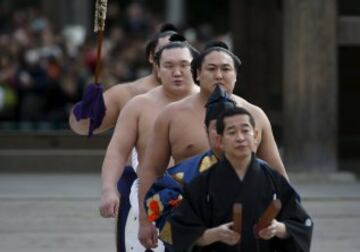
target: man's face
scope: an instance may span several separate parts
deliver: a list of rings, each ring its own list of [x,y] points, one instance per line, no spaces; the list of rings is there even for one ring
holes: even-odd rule
[[[169,48],[171,49],[166,49],[162,52],[158,68],[158,78],[160,79],[161,83],[165,89],[175,91],[188,91],[189,87],[191,87],[193,83],[191,72],[191,66],[192,56],[188,48]]]
[[[253,127],[250,123],[249,115],[235,115],[233,116],[224,118],[224,130],[223,135],[219,138],[221,138],[221,146],[227,157],[240,158],[246,158],[251,154],[255,147],[255,141],[256,133]]]
[[[205,91],[206,93],[211,94],[215,88],[215,84],[220,84],[230,93],[232,93],[235,85],[236,79],[236,71],[232,57],[226,53],[221,51],[214,51],[205,56],[204,60],[198,73],[198,79],[200,82],[201,89]]]

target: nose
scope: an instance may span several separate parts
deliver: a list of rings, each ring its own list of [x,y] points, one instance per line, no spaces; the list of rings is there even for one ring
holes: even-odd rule
[[[223,77],[221,69],[218,69],[215,74],[216,81],[217,80],[221,80]]]
[[[175,77],[180,76],[181,76],[182,72],[181,73],[181,68],[179,67],[175,67],[173,73],[173,74]]]
[[[239,142],[242,142],[245,138],[243,133],[242,133],[240,130],[236,136],[236,140]]]

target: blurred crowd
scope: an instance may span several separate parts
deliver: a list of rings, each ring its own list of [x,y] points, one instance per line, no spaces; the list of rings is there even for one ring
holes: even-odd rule
[[[56,30],[47,15],[36,8],[25,8],[16,10],[9,17],[1,18],[5,21],[0,26],[0,129],[18,127],[23,122],[31,122],[34,127],[57,128],[66,127],[69,111],[74,104],[81,99],[84,88],[93,81],[96,59],[96,34],[87,27],[76,25],[70,25]],[[106,88],[138,78],[149,73],[150,67],[145,57],[144,48],[148,38],[157,31],[162,21],[158,14],[149,12],[141,3],[134,2],[122,9],[116,2],[108,7],[105,38],[102,51],[103,65],[100,80]],[[201,49],[203,43],[213,37],[213,32],[210,25],[201,25],[195,29],[187,27],[181,27],[184,34],[195,47]]]

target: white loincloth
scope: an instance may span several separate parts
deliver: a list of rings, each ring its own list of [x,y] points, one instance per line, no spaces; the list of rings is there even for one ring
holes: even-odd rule
[[[137,169],[137,168],[139,165],[137,152],[135,148],[133,148],[131,153],[130,155],[131,165],[134,169],[136,173]]]
[[[126,252],[136,251],[136,252],[140,251],[141,252],[145,250],[145,249],[141,244],[138,239],[139,222],[138,221],[139,210],[138,199],[138,195],[139,179],[136,179],[133,183],[130,192],[129,199],[131,207],[130,208],[126,222],[125,231],[125,244]],[[136,172],[138,165],[137,154],[134,148],[131,155],[132,166]],[[155,252],[163,252],[164,248],[163,244],[159,239],[158,243],[158,247],[155,249],[151,249]]]

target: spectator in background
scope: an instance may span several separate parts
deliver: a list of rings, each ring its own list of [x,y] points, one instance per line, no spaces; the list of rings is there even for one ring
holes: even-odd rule
[[[11,99],[11,109],[0,108],[0,129],[3,121],[13,120],[19,122],[30,120],[34,122],[57,119],[65,124],[67,120],[61,114],[68,113],[74,104],[74,97],[80,97],[86,85],[94,76],[94,67],[96,51],[95,34],[86,34],[86,28],[73,25],[69,27],[63,27],[59,30],[54,30],[51,18],[35,7],[28,7],[12,11],[0,4],[0,18],[4,22],[0,22],[0,53],[7,52],[11,57],[11,65],[15,72],[12,78],[11,87],[14,99]],[[105,84],[105,88],[109,88],[117,84],[140,78],[151,73],[151,68],[143,58],[137,56],[142,54],[145,43],[145,39],[158,30],[159,23],[162,23],[161,13],[150,13],[145,7],[143,1],[134,2],[126,1],[119,1],[115,2],[109,2],[108,15],[103,46],[103,71],[100,80]],[[197,41],[205,36],[197,36],[198,30],[192,29],[193,37],[192,43],[199,50],[203,44]],[[57,90],[61,90],[58,96],[56,102],[52,100]],[[2,77],[5,69],[1,68],[0,73]],[[5,84],[0,84],[3,91]],[[51,100],[53,104],[46,104]],[[210,31],[205,37],[212,34]]]
[[[15,87],[16,83],[15,82],[16,64],[14,60],[9,53],[1,53],[0,56],[0,116],[9,120],[14,120],[15,107],[17,102],[17,96]]]
[[[142,39],[146,39],[149,35],[148,19],[144,9],[142,5],[140,3],[136,2],[131,2],[127,10],[126,17],[124,24],[125,29],[127,33],[131,36]]]

